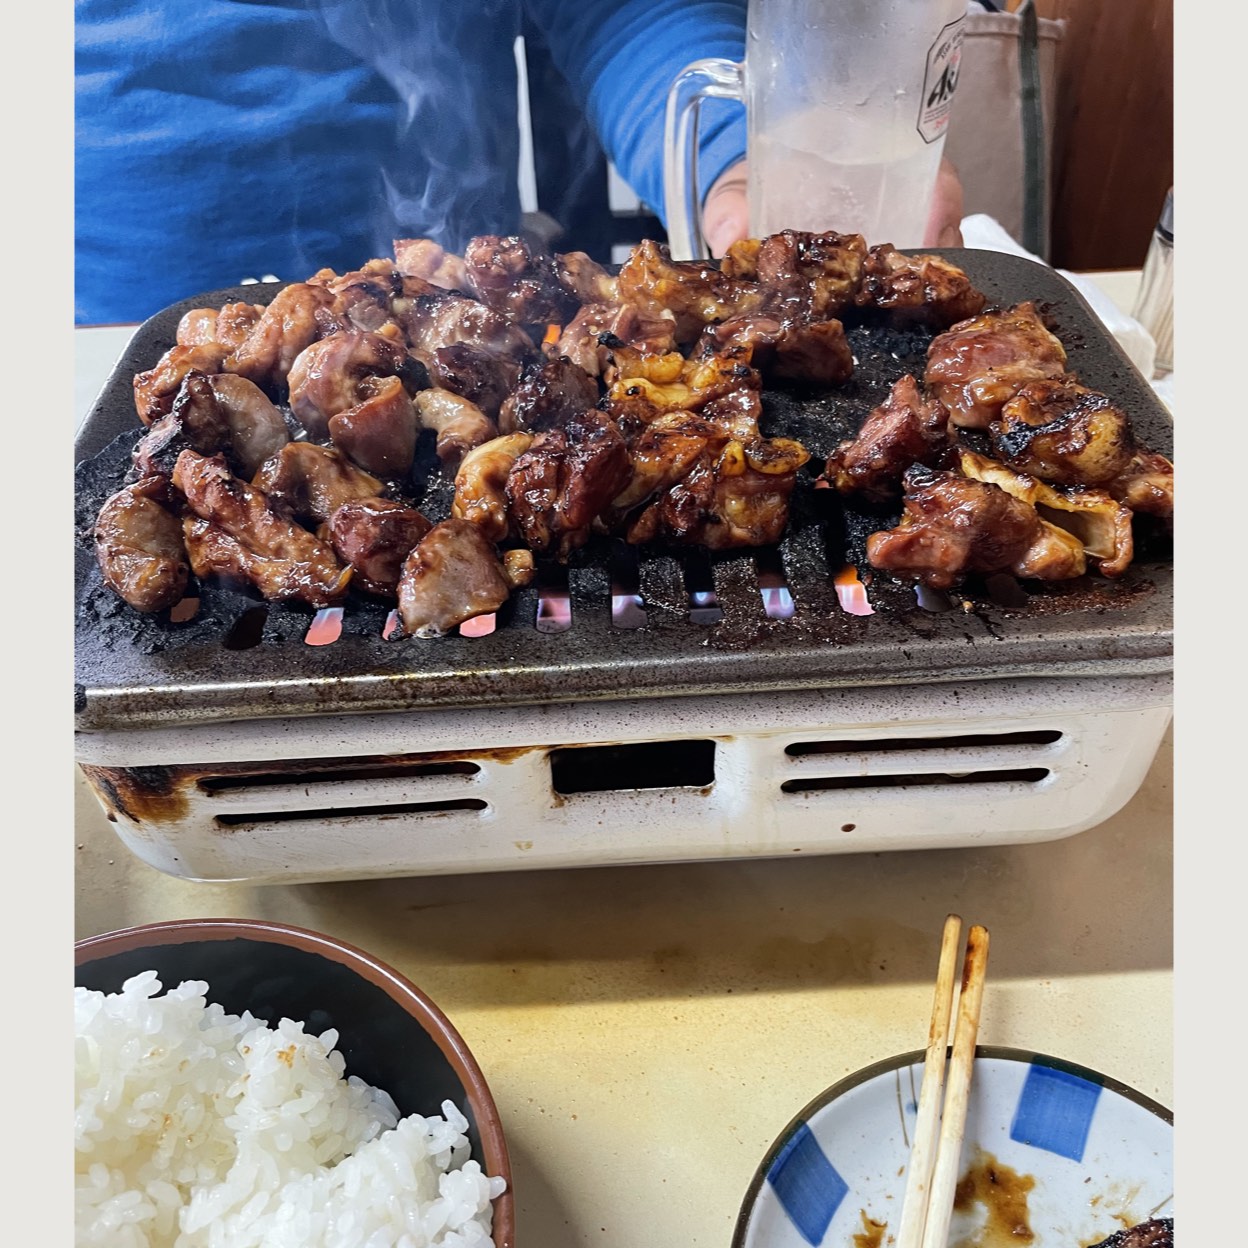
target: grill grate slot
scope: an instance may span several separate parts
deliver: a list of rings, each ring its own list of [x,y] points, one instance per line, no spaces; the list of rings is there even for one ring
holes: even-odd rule
[[[225,649],[235,651],[251,649],[261,642],[268,615],[268,605],[262,603],[245,609],[236,619],[227,632],[222,643]]]
[[[314,646],[329,645],[337,641],[342,634],[343,620],[343,607],[327,607],[317,612],[304,637],[305,644]]]
[[[408,815],[429,815],[458,811],[482,813],[490,809],[488,803],[480,799],[454,799],[419,803],[315,809],[281,810],[269,812],[251,812],[235,814],[218,814],[214,816],[214,824],[227,828],[282,822],[288,823],[332,820],[336,822],[359,818],[390,818]]]
[[[867,776],[820,777],[789,780],[780,784],[781,791],[787,795],[832,790],[907,787],[944,787],[950,785],[996,784],[1014,781],[1035,784],[1047,778],[1051,773],[1048,768],[1035,767],[956,773],[920,773]]]
[[[536,581],[538,592],[538,604],[535,622],[536,631],[548,634],[568,631],[572,626],[572,609],[569,588],[567,567],[552,563],[545,563],[538,567]]]
[[[677,740],[610,745],[566,747],[552,750],[549,755],[552,787],[560,795],[653,789],[690,788],[707,788],[714,783],[716,746],[714,740]]]
[[[1064,734],[1057,730],[1026,730],[1014,732],[959,735],[960,736],[830,740],[792,743],[784,749],[787,756],[798,758],[813,755],[899,751],[939,750],[1000,745],[1048,745],[1061,740]]]
[[[611,587],[611,610],[612,626],[628,630],[646,627],[647,622],[646,603],[641,593],[639,557],[636,548],[618,540],[612,543],[608,564]]]
[[[723,619],[724,613],[720,605],[715,586],[714,576],[709,557],[705,552],[696,549],[685,552],[682,561],[684,582],[687,595],[689,622],[704,626],[717,624]]]

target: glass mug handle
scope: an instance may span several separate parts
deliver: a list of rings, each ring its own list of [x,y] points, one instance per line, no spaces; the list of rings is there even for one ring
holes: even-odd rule
[[[691,63],[681,71],[669,91],[666,109],[664,145],[664,202],[669,246],[674,260],[706,259],[710,254],[701,226],[701,199],[697,163],[699,120],[702,100],[706,98],[727,98],[744,102],[744,65],[721,58],[708,58]]]

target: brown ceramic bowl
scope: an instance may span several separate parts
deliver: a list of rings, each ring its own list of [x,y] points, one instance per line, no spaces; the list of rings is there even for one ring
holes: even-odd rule
[[[210,999],[235,1015],[245,1010],[273,1025],[283,1016],[304,1022],[309,1033],[336,1028],[347,1071],[390,1093],[402,1114],[441,1115],[441,1102],[452,1099],[468,1121],[472,1154],[486,1173],[506,1179],[508,1189],[494,1202],[492,1235],[497,1248],[514,1248],[514,1212],[511,1170],[499,1114],[480,1068],[457,1031],[432,1001],[401,975],[357,949],[320,933],[275,923],[237,919],[199,919],[138,926],[80,940],[76,945],[76,984],[98,991],[117,992],[127,978],[145,970],[156,970],[165,991],[187,978],[207,981]]]

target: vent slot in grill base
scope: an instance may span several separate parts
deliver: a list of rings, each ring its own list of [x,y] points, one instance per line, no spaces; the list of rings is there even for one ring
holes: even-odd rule
[[[815,791],[901,787],[941,787],[949,785],[983,784],[1013,782],[1037,783],[1052,774],[1048,768],[1035,767],[954,773],[898,774],[871,776],[820,777],[789,780],[781,784],[781,791],[789,795]]]
[[[551,781],[555,792],[561,795],[617,791],[680,788],[706,788],[714,784],[716,743],[712,740],[677,740],[626,744],[559,748],[550,752]]]

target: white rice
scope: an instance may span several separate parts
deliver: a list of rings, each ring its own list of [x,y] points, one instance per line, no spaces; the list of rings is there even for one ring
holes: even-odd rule
[[[467,1122],[451,1100],[442,1103],[443,1117],[399,1116],[392,1098],[345,1072],[335,1030],[309,1036],[301,1023],[283,1019],[274,1029],[246,1013],[238,1017],[207,1001],[208,984],[190,980],[163,994],[155,971],[130,978],[117,995],[76,988],[76,1248],[491,1248],[491,1200],[505,1189],[504,1179],[486,1176],[468,1155]]]

